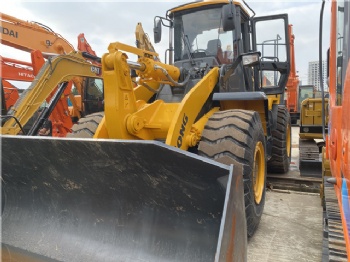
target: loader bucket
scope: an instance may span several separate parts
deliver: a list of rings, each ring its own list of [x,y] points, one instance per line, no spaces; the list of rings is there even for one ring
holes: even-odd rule
[[[56,139],[47,137],[3,136],[1,140],[2,146],[2,175],[1,179],[2,261],[179,261],[246,261],[246,225],[244,208],[242,175],[234,172],[234,167],[223,165],[188,152],[182,151],[155,141],[145,141]],[[228,176],[226,192],[218,181]]]

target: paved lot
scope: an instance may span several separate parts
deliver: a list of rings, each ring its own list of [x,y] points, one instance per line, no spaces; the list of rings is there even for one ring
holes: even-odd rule
[[[277,261],[281,262],[286,261],[321,261],[322,257],[322,209],[319,196],[294,193],[284,193],[268,191],[265,206],[264,213],[257,232],[248,242],[248,261],[257,261],[261,262],[266,261]]]
[[[266,202],[263,216],[256,234],[248,242],[248,262],[260,261],[258,262],[271,261],[281,262],[288,261],[296,261],[300,262],[305,261],[322,261],[322,242],[323,238],[322,213],[322,208],[319,194],[290,191],[268,190],[266,196]],[[298,172],[298,128],[293,126],[292,135],[292,159],[291,172]]]

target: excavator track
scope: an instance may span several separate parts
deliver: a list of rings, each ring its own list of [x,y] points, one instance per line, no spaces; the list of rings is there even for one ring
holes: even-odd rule
[[[343,228],[340,213],[338,201],[334,189],[334,185],[327,182],[325,177],[324,186],[324,244],[323,261],[348,261],[347,256],[345,242],[343,232]]]
[[[322,169],[322,161],[320,158],[320,150],[315,140],[311,139],[299,139],[299,167],[301,172],[301,176],[304,176],[317,177],[321,179]]]
[[[267,177],[267,187],[270,189],[287,190],[303,192],[308,193],[312,193],[319,194],[322,181],[321,179],[313,177],[308,177],[296,176],[288,174],[282,175],[268,174]]]

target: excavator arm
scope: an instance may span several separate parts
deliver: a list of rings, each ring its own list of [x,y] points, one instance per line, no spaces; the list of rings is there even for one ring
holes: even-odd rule
[[[145,50],[156,53],[155,49],[152,44],[149,38],[148,34],[145,33],[141,23],[139,22],[136,27],[135,33],[136,41],[136,47],[140,49]],[[156,61],[160,61],[159,57],[158,56],[154,56],[154,60]]]
[[[21,123],[21,125],[25,125],[38,109],[39,107],[56,87],[60,83],[71,80],[75,76],[79,76],[97,78],[101,78],[101,71],[100,67],[91,64],[78,52],[71,52],[70,54],[58,56],[52,59],[49,59],[44,65],[30,86],[25,92],[25,93],[17,102],[9,113]],[[14,119],[10,118],[5,123],[2,128],[2,134],[18,134],[20,128],[16,123]]]
[[[297,74],[295,61],[295,57],[294,42],[295,37],[292,30],[292,26],[290,23],[288,26],[289,39],[290,43],[290,72],[288,78],[287,85],[286,83],[287,95],[287,103],[286,103],[288,110],[290,113],[292,121],[292,123],[296,124],[297,120],[298,118],[299,120],[298,101],[299,76]]]
[[[78,50],[82,52],[86,52],[94,56],[96,56],[96,52],[92,49],[90,45],[87,41],[85,37],[84,33],[82,33],[78,35]]]

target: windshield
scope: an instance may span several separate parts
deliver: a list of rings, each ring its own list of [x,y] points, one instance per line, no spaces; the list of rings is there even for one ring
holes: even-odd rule
[[[174,22],[174,51],[175,61],[192,58],[211,56],[215,56],[218,60],[219,63],[231,63],[233,57],[232,48],[234,31],[223,32],[222,28],[221,13],[221,7],[217,8],[197,11],[191,13],[175,15]]]

